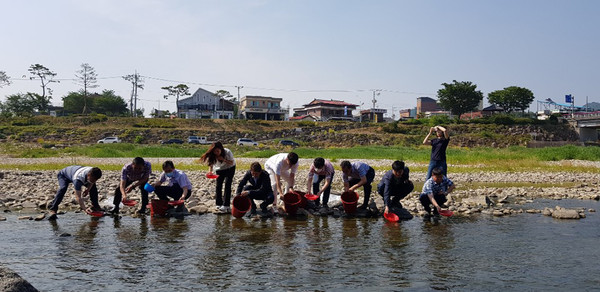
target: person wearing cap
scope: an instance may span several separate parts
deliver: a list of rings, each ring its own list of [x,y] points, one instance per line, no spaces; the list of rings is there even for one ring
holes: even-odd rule
[[[269,174],[271,183],[275,198],[273,204],[276,207],[278,202],[278,198],[283,199],[283,195],[287,192],[294,192],[293,188],[295,183],[295,175],[297,171],[299,158],[297,154],[293,152],[288,153],[282,153],[271,156],[265,163],[265,169]],[[286,183],[285,193],[281,181],[283,179]],[[275,212],[278,210],[275,207]]]
[[[102,211],[98,201],[98,192],[96,182],[102,175],[101,169],[97,167],[86,167],[77,165],[73,165],[60,170],[57,175],[59,187],[55,196],[49,207],[50,213],[49,220],[56,220],[58,208],[64,197],[67,191],[69,184],[73,184],[75,191],[74,193],[82,211]],[[83,198],[89,194],[92,205],[91,209],[87,209],[83,199]],[[85,186],[86,188],[83,192],[82,189]]]
[[[321,157],[317,157],[313,162],[311,166],[308,174],[307,183],[307,191],[312,189],[312,193],[320,197],[322,194],[322,206],[327,209],[331,189],[331,185],[335,171],[333,166],[330,161],[326,160]],[[319,207],[320,205],[319,199],[315,200],[316,207]],[[322,188],[319,188],[321,181],[325,181]]]
[[[146,206],[148,203],[148,191],[145,190],[143,186],[148,182],[151,171],[151,163],[140,157],[135,157],[131,163],[124,165],[121,171],[121,178],[119,186],[115,189],[113,202],[114,208],[109,212],[115,215],[119,213],[119,207],[122,200],[126,200],[129,193],[137,187],[140,191],[142,199],[140,209],[136,212],[143,215],[146,211]]]
[[[364,193],[364,199],[363,204],[358,208],[362,209],[366,209],[368,207],[370,196],[372,189],[372,181],[374,180],[375,174],[374,169],[367,164],[363,162],[357,162],[351,163],[347,160],[341,162],[341,166],[343,174],[344,190],[345,192],[350,191],[354,191],[362,186]]]
[[[264,170],[263,170],[259,162],[253,162],[250,167],[250,170],[247,171],[238,185],[236,193],[239,196],[248,196],[251,200],[251,215],[256,214],[256,206],[253,200],[260,200],[264,201],[260,205],[262,213],[266,215],[268,212],[267,205],[274,203],[274,195],[270,179],[270,175]]]
[[[402,207],[400,200],[404,198],[413,191],[414,187],[413,183],[409,179],[409,168],[405,166],[405,162],[396,160],[392,164],[392,170],[387,171],[383,176],[383,177],[377,188],[379,194],[383,197],[385,209],[385,213],[390,213],[390,207],[401,209]]]

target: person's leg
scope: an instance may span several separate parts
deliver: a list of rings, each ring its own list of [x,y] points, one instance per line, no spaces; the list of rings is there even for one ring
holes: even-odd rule
[[[68,188],[68,186],[71,182],[70,180],[66,178],[63,174],[59,172],[57,176],[59,185],[59,187],[55,196],[55,197],[51,203],[49,209],[54,212],[57,212],[59,204],[61,203]]]
[[[99,206],[98,192],[97,185],[95,184],[93,184],[89,191],[90,199],[94,211],[100,211],[101,209],[100,204]]]
[[[324,190],[322,200],[322,204],[324,207],[328,207],[328,203],[331,189],[331,182],[330,185]]]
[[[263,208],[263,204],[265,204],[267,197],[267,195],[263,193],[259,192],[253,192],[248,195],[251,200],[252,208],[251,206],[252,213],[255,213],[256,211],[256,205],[254,201],[255,200],[262,200],[265,202],[261,203],[261,208]],[[246,190],[251,186],[247,186],[243,189]],[[269,202],[272,203],[272,202],[273,201]]]
[[[313,194],[317,194],[319,191],[320,182],[324,179],[324,176],[314,175],[313,178],[312,190]],[[319,204],[320,199],[319,197],[316,201],[315,199],[315,204],[318,208],[320,204],[320,202]]]
[[[271,184],[273,192],[275,197],[278,197],[280,194],[278,192],[276,180],[276,175],[274,171],[269,168],[266,168],[266,170],[269,174]],[[283,195],[282,193],[281,195]]]
[[[268,212],[268,211],[267,207],[274,202],[274,195],[271,193],[266,195],[263,203],[261,203],[260,208],[261,206],[261,211],[264,213]]]
[[[427,181],[432,175],[432,170],[436,167],[437,163],[435,160],[430,160],[427,172],[426,179]]]
[[[236,167],[234,166],[228,169],[227,168],[227,172],[225,176],[225,190],[223,206],[228,207],[230,206],[231,199],[232,187],[233,178],[235,174],[235,171]]]
[[[420,201],[423,207],[428,214],[431,214],[431,206],[430,208],[431,201],[428,196],[427,194],[421,194],[419,197],[419,201]]]
[[[217,179],[216,180],[216,193],[215,191],[216,198],[216,202],[215,202],[217,207],[223,206],[223,197],[222,195],[223,183],[225,179],[225,171],[219,170],[215,172],[217,173],[215,174],[219,175]]]
[[[158,186],[156,187],[155,188],[155,193],[160,200],[169,200],[168,195],[170,192],[171,187],[167,186]]]
[[[441,161],[439,161],[439,167],[441,167],[443,172],[443,175],[446,176],[447,176],[447,164],[445,160]]]
[[[139,208],[138,213],[145,213],[146,209],[147,204],[148,206],[149,200],[149,194],[142,186],[140,189],[142,199],[140,209]]]
[[[363,186],[364,194],[364,198],[362,208],[366,208],[368,206],[372,189],[372,183],[374,179],[375,175],[375,170],[371,167],[367,173],[366,177],[367,181]]]

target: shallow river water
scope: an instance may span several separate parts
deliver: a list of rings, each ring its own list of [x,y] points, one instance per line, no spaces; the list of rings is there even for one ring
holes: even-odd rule
[[[443,218],[437,222],[425,222],[419,217],[404,222],[390,223],[382,219],[354,219],[313,217],[292,219],[280,218],[255,221],[223,215],[188,216],[184,220],[155,218],[92,218],[82,214],[70,213],[60,216],[58,221],[18,221],[14,213],[3,214],[9,219],[0,223],[0,263],[14,270],[42,291],[173,291],[204,290],[333,291],[352,290],[367,291],[424,290],[487,291],[574,290],[579,291],[600,289],[599,263],[600,215],[586,212],[587,218],[579,220],[558,220],[539,214],[523,214],[507,217],[476,216]],[[593,201],[553,201],[543,200],[524,207],[582,207],[600,209],[600,203]]]

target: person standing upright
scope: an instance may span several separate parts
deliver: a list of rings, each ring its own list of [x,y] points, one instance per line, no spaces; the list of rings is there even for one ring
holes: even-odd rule
[[[231,212],[230,206],[233,178],[235,174],[236,164],[233,154],[228,148],[225,148],[221,142],[217,141],[212,144],[206,152],[200,159],[203,163],[208,163],[209,167],[209,171],[211,174],[214,170],[218,176],[216,180],[216,212],[225,213]],[[225,188],[224,201],[223,199],[223,183],[225,183]]]
[[[432,147],[431,155],[427,173],[426,180],[430,178],[432,174],[432,169],[439,167],[441,168],[444,176],[448,175],[447,174],[446,150],[449,143],[449,134],[447,129],[443,127],[438,125],[438,126],[431,127],[429,132],[423,141],[423,145],[431,145]],[[430,135],[435,131],[436,135],[436,138],[429,140]]]

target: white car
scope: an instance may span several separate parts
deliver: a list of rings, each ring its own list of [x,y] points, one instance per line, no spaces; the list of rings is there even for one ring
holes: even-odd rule
[[[245,138],[239,138],[236,143],[237,145],[242,146],[258,146],[258,143],[252,140],[253,139]]]
[[[121,140],[117,137],[106,137],[102,139],[97,141],[97,143],[121,143]]]

